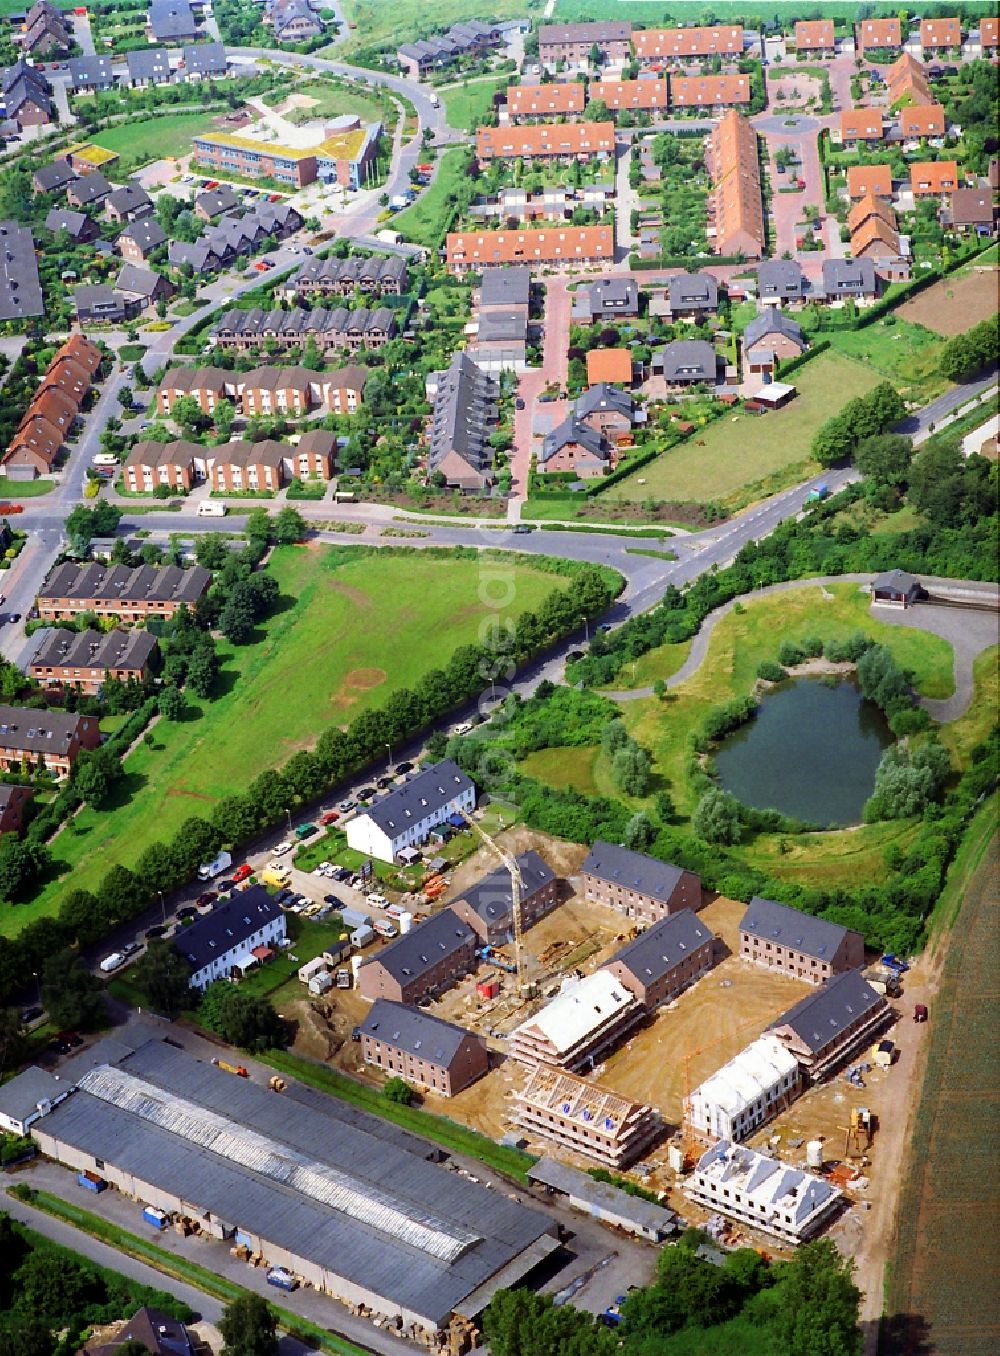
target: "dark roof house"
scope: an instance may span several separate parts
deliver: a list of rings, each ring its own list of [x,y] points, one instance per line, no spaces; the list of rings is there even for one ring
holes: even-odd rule
[[[759,265],[757,273],[759,299],[761,303],[778,301],[785,302],[800,300],[809,294],[809,283],[799,263],[794,260],[770,259],[764,261]]]
[[[864,298],[875,298],[878,293],[878,281],[873,261],[867,258],[857,260],[835,259],[824,260],[822,267],[823,285],[827,301],[833,301],[841,297]]]
[[[669,903],[684,874],[684,869],[636,851],[598,840],[594,844],[581,869],[583,873],[613,884],[626,886],[665,904]]]
[[[781,335],[804,351],[807,345],[805,335],[800,324],[776,307],[764,307],[748,324],[744,332],[744,348],[749,349],[772,335]]]
[[[843,926],[802,912],[772,900],[755,895],[740,923],[740,932],[768,941],[776,942],[818,959],[831,960],[851,931]]]
[[[33,237],[30,229],[15,221],[0,221],[0,322],[43,315],[44,303]]]
[[[652,372],[661,372],[668,386],[693,383],[708,383],[714,385],[717,378],[719,359],[713,344],[703,340],[675,340],[665,345],[654,353],[652,361]]]
[[[700,273],[683,273],[671,276],[668,283],[668,294],[672,313],[715,311],[718,305],[718,283],[712,274]]]
[[[411,985],[449,956],[477,943],[476,933],[448,907],[432,915],[407,933],[403,934],[379,951],[375,960],[389,975],[405,987]]]

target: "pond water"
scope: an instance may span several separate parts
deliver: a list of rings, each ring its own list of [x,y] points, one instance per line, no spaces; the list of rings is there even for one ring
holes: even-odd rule
[[[854,681],[838,680],[834,685],[817,678],[799,678],[788,681],[762,699],[756,718],[725,739],[712,759],[721,786],[745,804],[758,809],[775,809],[786,815],[820,825],[846,825],[860,822],[864,803],[873,791],[875,772],[884,750],[894,739],[880,708],[863,698]]]

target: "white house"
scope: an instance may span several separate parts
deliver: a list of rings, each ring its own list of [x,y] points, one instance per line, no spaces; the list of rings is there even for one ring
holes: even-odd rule
[[[767,1034],[757,1039],[695,1089],[685,1103],[685,1121],[697,1135],[727,1140],[742,1140],[796,1099],[801,1089],[801,1076],[798,1061],[775,1036]]]
[[[423,843],[434,828],[462,810],[469,812],[475,807],[476,793],[474,784],[452,760],[446,759],[420,772],[398,789],[377,800],[346,825],[346,838],[351,848],[384,861],[393,862],[401,851]]]
[[[816,1233],[837,1211],[842,1193],[825,1180],[806,1171],[795,1169],[768,1155],[722,1139],[702,1156],[685,1186],[686,1195],[708,1209],[737,1220],[787,1243],[798,1244]]]
[[[64,1099],[73,1089],[72,1081],[61,1080],[51,1073],[36,1066],[32,1066],[0,1088],[0,1130],[18,1136],[26,1135],[31,1125]]]
[[[191,966],[191,987],[202,990],[215,980],[231,977],[234,971],[243,972],[263,958],[266,951],[287,935],[286,918],[277,904],[262,886],[252,886],[218,905],[211,912],[180,931],[174,939],[175,945]]]

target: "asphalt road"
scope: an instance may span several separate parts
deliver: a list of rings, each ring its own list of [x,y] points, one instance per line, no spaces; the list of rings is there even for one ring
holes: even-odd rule
[[[959,384],[918,411],[904,418],[896,427],[895,431],[915,437],[926,433],[945,416],[961,405],[989,388],[997,379],[997,367],[995,364],[986,374],[974,380]]]

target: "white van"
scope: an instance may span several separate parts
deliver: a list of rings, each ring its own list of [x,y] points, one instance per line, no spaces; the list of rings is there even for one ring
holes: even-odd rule
[[[197,513],[199,517],[221,517],[226,515],[227,511],[227,505],[219,501],[207,499],[200,502],[198,508]]]

